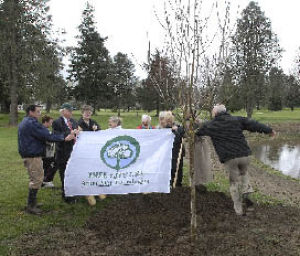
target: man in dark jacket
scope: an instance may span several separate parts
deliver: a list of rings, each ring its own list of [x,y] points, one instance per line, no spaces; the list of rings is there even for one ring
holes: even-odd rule
[[[76,136],[73,140],[57,142],[56,145],[55,161],[60,175],[62,186],[62,197],[65,202],[70,203],[74,202],[74,199],[69,197],[65,197],[64,186],[65,171],[67,163],[73,149],[74,144],[76,139]],[[60,112],[61,116],[53,122],[52,126],[54,134],[63,134],[66,136],[73,133],[76,135],[78,134],[78,129],[77,131],[78,126],[76,121],[72,117],[72,111],[73,109],[71,105],[65,102],[61,107]]]
[[[234,203],[234,208],[237,215],[242,215],[244,212],[243,205],[250,208],[253,204],[248,198],[248,194],[254,191],[253,190],[248,180],[247,169],[250,161],[248,156],[252,153],[243,134],[243,130],[247,130],[251,132],[256,132],[269,134],[274,137],[275,131],[265,125],[249,119],[248,118],[232,116],[226,112],[226,109],[224,105],[217,105],[213,108],[212,113],[214,119],[204,124],[202,128],[197,129],[196,135],[201,136],[210,136],[221,163],[224,163],[225,167],[229,172],[230,180],[230,191],[232,199]]]
[[[41,114],[41,107],[37,105],[30,105],[26,110],[26,116],[19,125],[18,134],[18,149],[21,156],[24,160],[24,166],[27,168],[30,180],[29,186],[29,190],[28,201],[26,209],[27,212],[33,214],[40,214],[41,210],[37,207],[36,198],[38,190],[40,189],[43,182],[44,175],[43,168],[42,157],[44,156],[46,147],[46,141],[51,141],[55,142],[71,140],[75,135],[64,136],[63,134],[55,134],[57,135],[50,134],[49,130],[37,121]]]

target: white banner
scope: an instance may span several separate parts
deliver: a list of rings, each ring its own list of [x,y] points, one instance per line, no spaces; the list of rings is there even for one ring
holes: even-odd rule
[[[65,196],[109,194],[120,194],[150,192],[155,192],[170,193],[171,166],[172,150],[174,136],[171,129],[109,129],[107,130],[92,132],[81,132],[68,162],[65,174]]]

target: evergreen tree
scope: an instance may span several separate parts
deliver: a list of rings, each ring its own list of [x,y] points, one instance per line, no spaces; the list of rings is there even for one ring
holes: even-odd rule
[[[260,8],[257,3],[251,1],[247,7],[243,10],[241,18],[237,20],[237,29],[235,35],[233,36],[234,52],[236,60],[236,69],[241,89],[240,94],[243,98],[248,117],[251,117],[255,105],[259,108],[265,94],[264,88],[265,84],[265,77],[268,73],[270,69],[279,59],[281,50],[278,43],[277,36],[272,32],[270,20],[266,17],[264,13]]]
[[[242,99],[239,95],[239,87],[238,85],[234,83],[234,76],[233,71],[231,68],[227,68],[224,73],[224,78],[223,82],[218,89],[217,98],[217,102],[225,104],[226,108],[230,111],[233,112],[239,110],[243,108],[243,103]]]
[[[269,75],[269,87],[269,92],[268,109],[270,110],[277,111],[282,110],[283,107],[284,95],[286,81],[286,77],[283,71],[282,70],[275,67],[273,67],[270,72]]]
[[[149,112],[153,110],[157,109],[157,106],[159,98],[157,93],[155,89],[147,84],[147,80],[143,80],[142,79],[141,84],[138,85],[136,89],[136,96],[137,102],[140,107],[141,108],[148,111]]]
[[[300,82],[298,81],[297,80],[294,75],[289,75],[286,80],[287,80],[286,83],[286,103],[285,105],[291,109],[293,111],[296,106],[300,106]]]
[[[1,81],[4,86],[7,86],[8,90],[3,93],[7,93],[10,100],[10,112],[9,125],[17,125],[18,117],[18,100],[19,88],[21,79],[21,63],[22,49],[24,49],[22,43],[22,39],[24,35],[23,29],[25,24],[25,17],[24,13],[25,5],[17,0],[4,0],[1,4],[1,16],[0,20],[1,24],[0,28],[1,30],[0,34],[1,50],[1,67],[2,73]]]
[[[2,61],[0,65],[0,76],[1,85],[6,89],[3,93],[9,92],[9,96],[10,110],[10,125],[16,125],[18,114],[17,110],[18,104],[27,99],[31,101],[37,101],[34,94],[35,88],[43,84],[34,84],[40,74],[47,71],[39,69],[44,61],[48,61],[44,56],[45,48],[49,43],[49,39],[51,32],[51,16],[47,14],[49,9],[48,4],[48,0],[31,0],[27,1],[17,0],[3,0],[0,5],[0,40],[1,46],[0,53]]]
[[[78,46],[71,52],[70,79],[76,84],[73,92],[75,99],[93,106],[95,109],[101,106],[101,102],[105,102],[112,92],[108,86],[108,75],[110,67],[110,62],[107,49],[104,44],[106,38],[101,37],[97,31],[94,19],[94,8],[88,3],[87,3],[82,15],[83,19],[79,27]]]
[[[134,106],[135,104],[133,91],[137,81],[136,77],[134,75],[135,68],[133,64],[126,54],[120,52],[115,55],[113,60],[112,71],[109,76],[109,81],[114,91],[114,97],[115,107],[118,112],[118,116],[120,116],[120,107],[126,108],[129,112],[130,107]]]
[[[161,109],[167,110],[174,109],[178,105],[179,101],[179,89],[175,82],[174,73],[170,61],[167,57],[163,56],[162,57],[158,51],[152,56],[148,69],[148,76],[144,83],[148,91],[148,96],[152,95],[156,106],[157,116]]]

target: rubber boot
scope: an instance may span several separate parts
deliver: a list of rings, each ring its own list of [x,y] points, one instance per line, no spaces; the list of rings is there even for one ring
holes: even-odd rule
[[[42,214],[42,210],[37,207],[36,198],[36,194],[37,196],[38,189],[29,189],[28,200],[27,206],[26,208],[26,212],[30,214],[38,215]]]

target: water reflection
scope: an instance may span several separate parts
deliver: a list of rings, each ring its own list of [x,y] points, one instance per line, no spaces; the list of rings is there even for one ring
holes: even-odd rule
[[[288,175],[294,178],[300,178],[300,142],[280,143],[264,142],[263,144],[252,146],[252,151],[254,156],[264,163],[274,168],[275,169],[280,170],[283,174]]]

